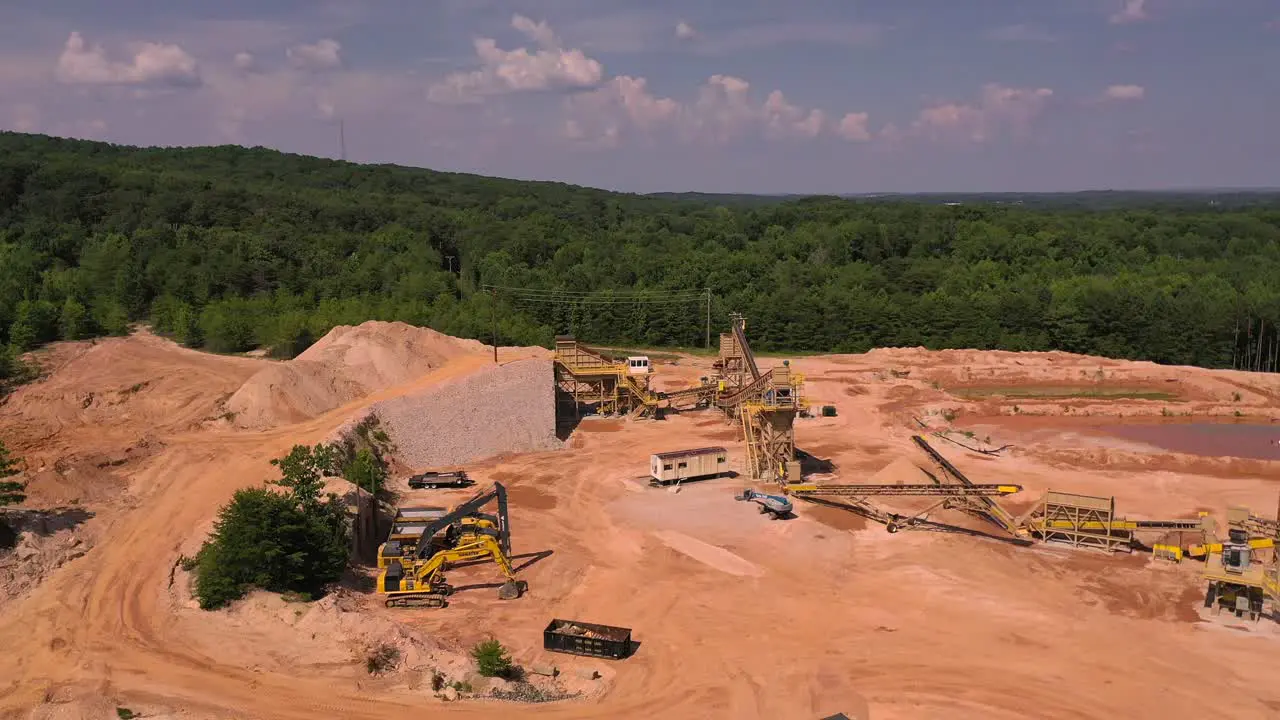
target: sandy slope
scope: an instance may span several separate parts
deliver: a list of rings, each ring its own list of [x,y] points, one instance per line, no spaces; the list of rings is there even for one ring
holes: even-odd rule
[[[463,591],[446,610],[388,611],[370,597],[366,612],[404,622],[440,643],[464,646],[495,634],[525,663],[553,661],[564,669],[599,667],[608,690],[597,699],[520,708],[521,717],[813,718],[839,711],[877,718],[1108,718],[1113,716],[1266,718],[1280,713],[1280,689],[1271,682],[1280,633],[1268,623],[1233,631],[1230,620],[1200,621],[1196,565],[1159,566],[1141,556],[1109,557],[1048,548],[1021,549],[987,539],[936,533],[888,533],[803,505],[797,520],[771,522],[731,497],[741,481],[725,480],[685,486],[679,494],[650,489],[634,480],[655,448],[726,443],[741,462],[732,429],[707,412],[651,422],[586,421],[565,451],[527,455],[475,465],[477,480],[501,480],[511,487],[515,553],[531,592],[519,600],[500,604],[489,587]],[[62,707],[69,712],[101,712],[103,697],[137,708],[182,709],[195,717],[384,718],[403,712],[463,717],[510,717],[513,706],[486,702],[439,704],[421,690],[385,690],[348,666],[302,672],[268,661],[252,624],[194,623],[173,608],[167,581],[176,556],[197,544],[217,507],[237,488],[271,475],[268,461],[296,442],[316,442],[368,403],[462,378],[490,362],[483,354],[461,354],[400,386],[383,389],[301,422],[259,432],[190,426],[254,361],[198,355],[153,339],[120,340],[119,361],[91,371],[64,367],[44,416],[58,418],[56,443],[91,443],[97,419],[73,408],[83,372],[100,388],[133,381],[132,353],[158,373],[209,376],[197,398],[158,404],[155,418],[131,416],[106,431],[111,440],[155,432],[157,448],[121,471],[137,495],[126,507],[103,507],[99,543],[0,614],[0,711],[22,714],[48,699],[83,698]],[[1019,481],[1029,502],[1049,487],[1115,495],[1130,515],[1160,516],[1244,500],[1264,510],[1275,505],[1275,467],[1158,453],[1159,468],[1144,467],[1150,450],[1055,430],[1045,414],[1035,435],[1020,430],[1011,406],[1104,416],[1159,413],[1164,401],[963,401],[942,391],[956,383],[1059,384],[1114,374],[1145,387],[1181,383],[1179,412],[1276,414],[1277,379],[1073,357],[899,350],[796,361],[817,401],[837,404],[840,416],[800,421],[800,446],[836,464],[836,480],[908,479],[920,457],[910,444],[914,416],[939,426],[943,410],[1018,445],[998,459],[939,447],[977,482]],[[552,616],[631,626],[642,645],[636,657],[616,664],[544,655],[540,631]],[[30,405],[19,397],[0,413],[0,427],[20,433]],[[450,580],[487,583],[493,574],[481,566]],[[288,656],[289,639],[272,634],[270,653]],[[680,374],[694,374],[702,361],[681,361]]]

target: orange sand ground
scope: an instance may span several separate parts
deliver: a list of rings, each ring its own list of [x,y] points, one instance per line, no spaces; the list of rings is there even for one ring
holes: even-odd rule
[[[741,445],[720,416],[709,411],[649,421],[585,420],[565,450],[486,461],[468,469],[479,482],[502,480],[511,490],[514,549],[530,592],[519,600],[500,603],[491,587],[462,591],[444,610],[387,610],[373,595],[355,596],[362,609],[331,624],[258,593],[229,611],[207,613],[191,608],[183,574],[171,585],[176,559],[198,549],[218,508],[235,490],[275,476],[268,462],[296,443],[316,443],[370,402],[460,378],[492,361],[486,352],[451,340],[421,375],[352,399],[350,385],[333,384],[335,408],[309,418],[298,408],[240,408],[261,418],[296,420],[263,430],[240,429],[225,415],[227,399],[272,361],[191,352],[144,332],[129,338],[58,346],[48,354],[52,376],[18,391],[0,409],[0,435],[31,468],[31,506],[53,508],[74,502],[96,514],[74,531],[93,541],[93,549],[53,570],[20,597],[0,597],[0,711],[5,717],[100,718],[126,706],[152,717],[383,718],[422,713],[445,717],[813,719],[837,712],[872,718],[1264,718],[1280,716],[1280,685],[1274,683],[1280,624],[1201,616],[1198,564],[1162,565],[1141,554],[1115,557],[1051,547],[1018,548],[990,539],[930,532],[889,533],[848,513],[799,503],[796,520],[772,521],[731,497],[745,481],[726,479],[684,485],[679,493],[649,488],[642,479],[650,452],[713,444],[725,444],[741,469]],[[934,445],[976,482],[1017,482],[1027,489],[1008,504],[1019,513],[1049,488],[1116,496],[1119,512],[1135,517],[1180,517],[1242,501],[1270,516],[1280,487],[1275,463],[1181,456],[1097,435],[1089,427],[1118,418],[1280,418],[1280,377],[1102,360],[1070,355],[902,349],[796,359],[815,404],[834,403],[840,416],[798,420],[798,445],[837,466],[827,482],[919,482],[923,456],[909,442],[920,420],[937,429],[953,425],[1015,448],[989,458],[937,440]],[[462,649],[492,635],[506,643],[520,664],[600,671],[589,698],[521,707],[495,701],[440,701],[422,686],[421,670],[374,679],[346,644],[361,625],[428,638],[432,647]],[[635,656],[619,663],[548,654],[541,649],[541,630],[553,616],[632,627],[641,647]],[[1069,386],[1141,388],[1178,396],[1175,400],[1027,399],[948,395],[946,388]],[[664,387],[684,386],[709,372],[709,360],[683,357],[657,366]],[[451,573],[454,585],[492,581],[492,566]],[[406,343],[383,343],[390,356],[363,360],[386,369]],[[467,492],[445,491],[412,498],[454,502]],[[503,348],[503,363],[546,351]],[[979,528],[968,518],[943,512],[934,519]],[[310,382],[307,408],[327,403]],[[272,392],[240,396],[271,403]]]

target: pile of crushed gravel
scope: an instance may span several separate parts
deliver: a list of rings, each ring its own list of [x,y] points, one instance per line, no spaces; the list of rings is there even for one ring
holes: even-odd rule
[[[418,393],[379,402],[371,408],[396,447],[397,459],[414,468],[449,467],[503,454],[550,450],[563,447],[555,432],[555,396],[552,361],[532,359],[509,363]]]

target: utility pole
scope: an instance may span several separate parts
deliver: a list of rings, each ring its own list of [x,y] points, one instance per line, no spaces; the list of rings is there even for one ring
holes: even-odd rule
[[[706,288],[706,349],[710,350],[710,326],[711,304],[711,292],[709,288]]]
[[[450,273],[454,272],[453,271],[453,261],[456,257],[451,255],[449,256],[445,256],[446,258]]]
[[[339,125],[340,155],[341,161],[346,161],[345,133],[344,132],[344,121],[340,118]]]
[[[491,315],[492,325],[493,347],[493,356],[495,364],[498,364],[497,326],[496,315],[497,294],[496,289],[491,290]]]

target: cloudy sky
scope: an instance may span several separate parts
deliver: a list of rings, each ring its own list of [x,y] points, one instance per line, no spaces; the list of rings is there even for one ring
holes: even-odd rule
[[[1280,8],[1275,0],[529,0],[109,0],[5,0],[0,3],[0,128],[156,146],[240,143],[336,158],[342,119],[348,158],[524,178],[550,179],[631,191],[800,192],[955,191],[1236,186],[1280,186]]]

